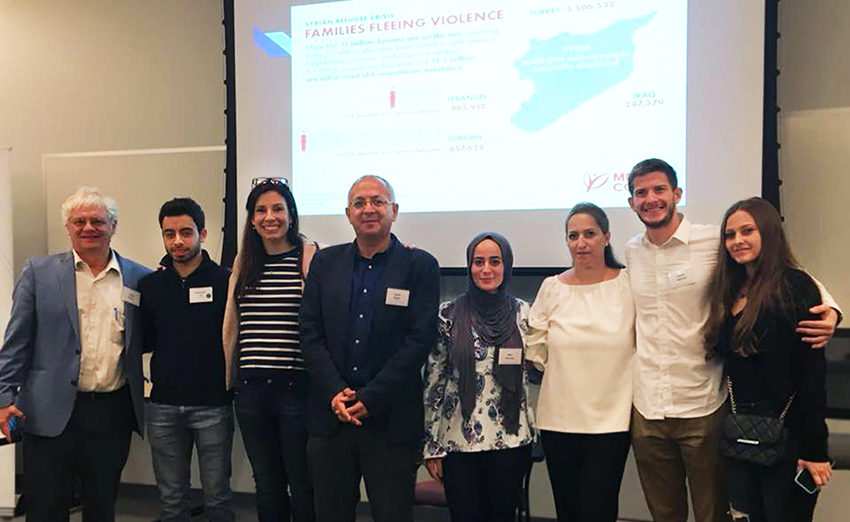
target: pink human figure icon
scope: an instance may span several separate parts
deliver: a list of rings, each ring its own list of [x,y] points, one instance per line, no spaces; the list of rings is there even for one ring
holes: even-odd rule
[[[396,92],[394,88],[391,88],[389,95],[390,107],[392,109],[394,109],[396,104]]]
[[[307,136],[306,134],[303,130],[300,137],[301,149],[301,151],[304,152],[306,151],[307,143]]]

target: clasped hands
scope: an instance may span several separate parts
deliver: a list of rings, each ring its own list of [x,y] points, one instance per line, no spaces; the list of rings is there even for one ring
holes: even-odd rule
[[[358,426],[362,426],[362,420],[370,416],[366,407],[361,401],[356,399],[356,392],[347,387],[331,399],[331,409],[340,421]]]

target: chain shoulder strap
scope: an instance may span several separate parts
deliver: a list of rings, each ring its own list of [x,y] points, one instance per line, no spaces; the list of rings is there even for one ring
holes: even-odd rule
[[[731,377],[727,375],[726,380],[727,389],[729,394],[732,412],[733,414],[737,414],[736,407],[731,379]]]
[[[785,407],[781,413],[779,417],[780,419],[784,419],[791,406],[792,402],[797,394],[796,390],[789,398]]]
[[[731,408],[733,414],[737,414],[735,401],[733,392],[733,388],[732,384],[731,377],[727,375],[726,382],[727,388],[729,393]],[[780,414],[778,418],[784,420],[791,406],[793,401],[796,396],[797,392],[795,391],[789,398],[784,409]]]

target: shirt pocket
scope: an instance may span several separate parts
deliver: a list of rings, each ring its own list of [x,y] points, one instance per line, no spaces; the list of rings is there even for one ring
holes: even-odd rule
[[[124,346],[125,322],[125,316],[124,311],[118,308],[114,308],[110,322],[110,338],[112,342]]]

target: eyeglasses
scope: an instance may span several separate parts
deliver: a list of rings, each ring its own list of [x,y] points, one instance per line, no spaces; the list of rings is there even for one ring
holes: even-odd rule
[[[351,207],[356,210],[361,210],[365,208],[367,204],[371,204],[373,208],[378,209],[382,209],[392,203],[379,196],[376,196],[368,199],[362,198],[358,198],[352,201],[350,204]]]
[[[76,218],[68,220],[68,224],[76,228],[81,229],[85,227],[88,222],[94,228],[98,228],[98,229],[106,227],[108,225],[109,221],[98,218]]]
[[[288,180],[283,177],[256,177],[251,180],[251,187],[252,189],[259,185],[264,184],[281,185],[288,186]]]

